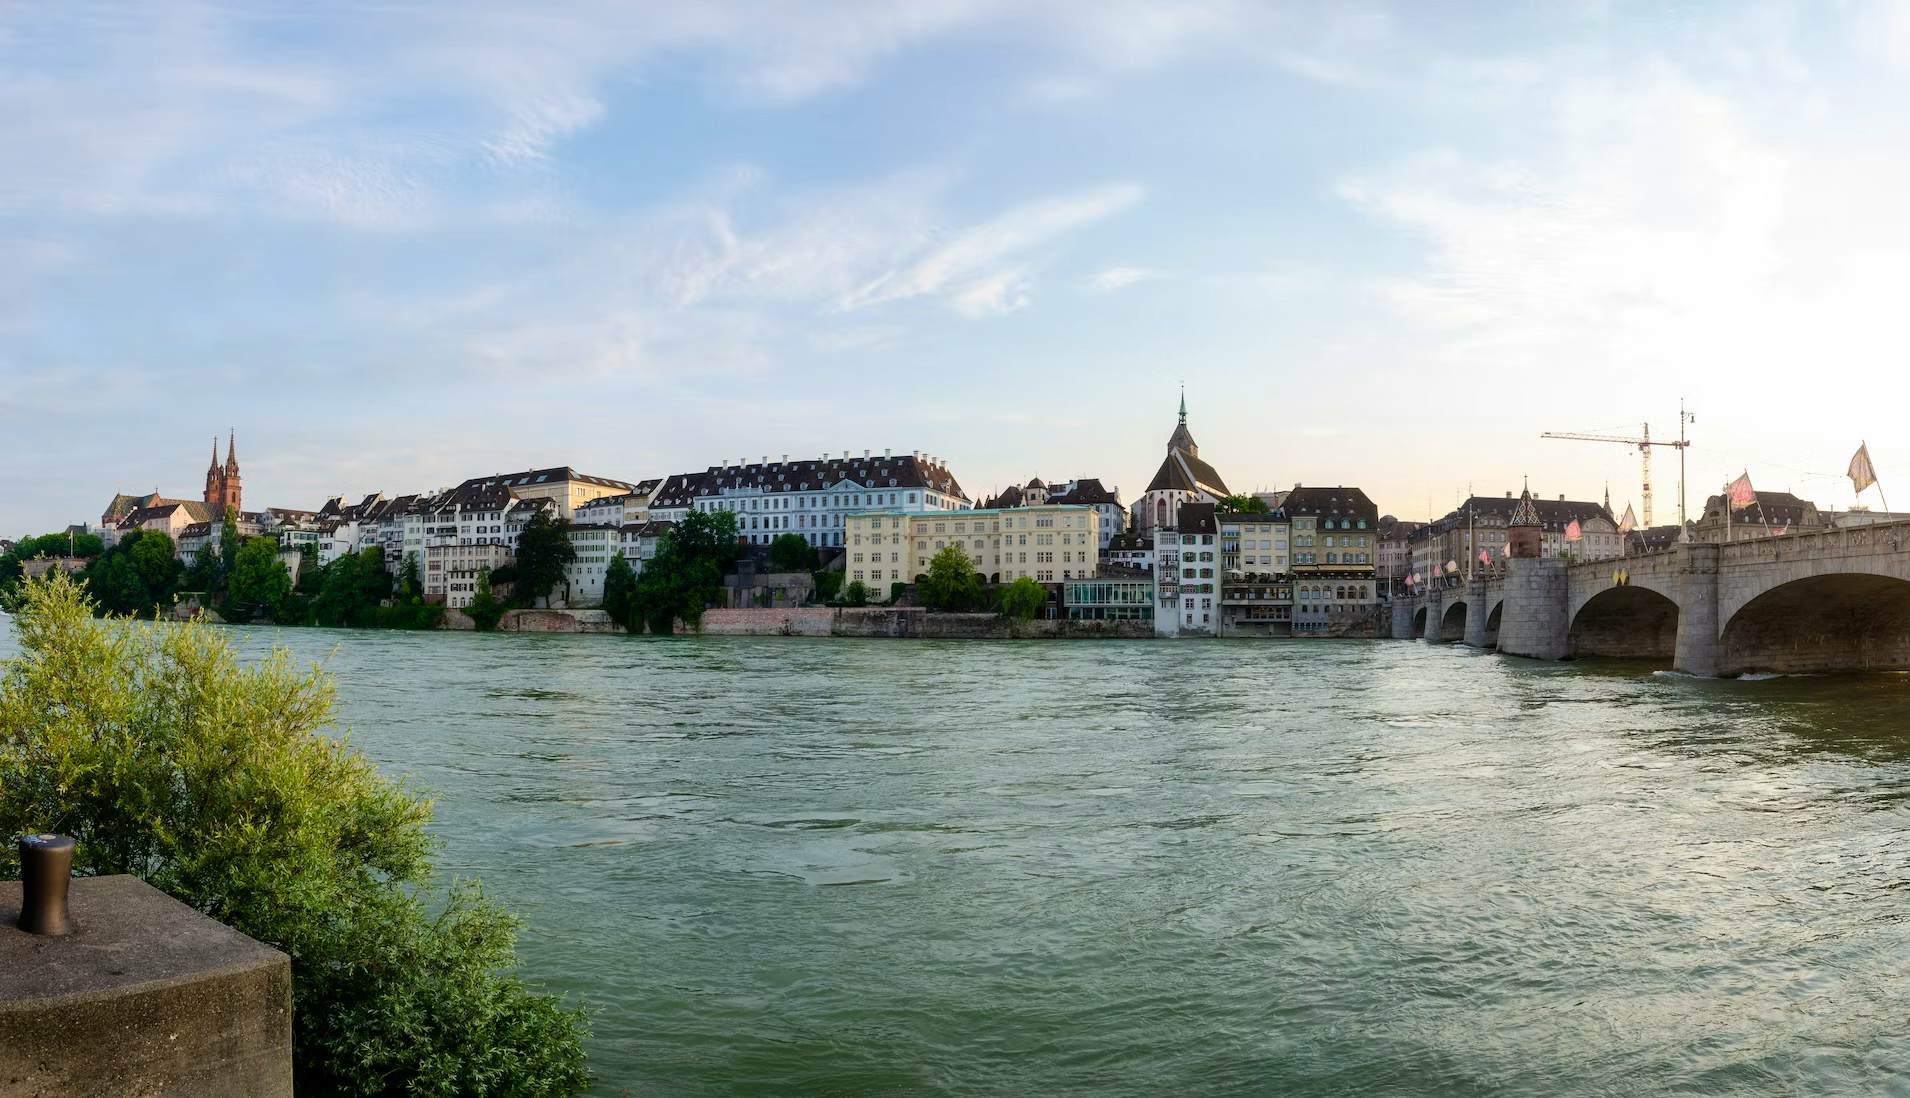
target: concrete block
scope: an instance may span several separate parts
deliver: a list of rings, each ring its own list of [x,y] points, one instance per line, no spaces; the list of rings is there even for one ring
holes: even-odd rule
[[[21,883],[0,881],[0,1098],[289,1098],[292,1094],[291,961],[286,955],[204,916],[129,875],[74,879],[69,899],[73,930],[63,937],[40,937],[17,930]]]

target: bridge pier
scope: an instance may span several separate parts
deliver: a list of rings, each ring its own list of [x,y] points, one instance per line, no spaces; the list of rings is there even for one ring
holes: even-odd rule
[[[1412,639],[1413,603],[1411,599],[1402,595],[1394,598],[1391,605],[1390,639]]]
[[[1463,643],[1470,647],[1483,649],[1488,647],[1487,628],[1491,602],[1487,592],[1487,578],[1482,572],[1468,580],[1466,588],[1467,614],[1464,629]]]
[[[1554,559],[1516,557],[1510,560],[1505,583],[1504,608],[1498,642],[1499,652],[1538,659],[1557,660],[1570,656],[1567,575],[1565,562]]]
[[[1719,604],[1719,566],[1721,546],[1714,544],[1688,544],[1681,547],[1678,561],[1679,611],[1673,666],[1674,670],[1701,677],[1717,677],[1722,669]]]
[[[1423,597],[1422,602],[1425,612],[1425,618],[1420,637],[1428,643],[1441,643],[1442,637],[1444,608],[1443,593],[1440,588],[1434,587]]]

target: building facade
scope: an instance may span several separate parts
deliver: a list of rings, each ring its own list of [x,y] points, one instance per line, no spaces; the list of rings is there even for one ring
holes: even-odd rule
[[[1023,576],[1045,584],[1096,576],[1098,565],[1098,516],[1092,508],[1075,505],[1045,505],[1001,510],[978,509],[948,513],[884,511],[845,515],[845,583],[859,580],[881,591],[893,582],[910,582],[925,574],[934,555],[952,544],[961,548],[977,572],[993,583],[1011,583]]]
[[[1132,513],[1132,528],[1144,532],[1159,526],[1172,526],[1178,521],[1179,507],[1191,503],[1213,504],[1229,492],[1219,473],[1199,458],[1199,451],[1188,426],[1184,391],[1180,399],[1178,424],[1167,442],[1167,454],[1145,492],[1135,502]]]
[[[1378,601],[1377,568],[1378,509],[1359,487],[1309,487],[1297,485],[1286,494],[1283,506],[1291,526],[1292,630],[1295,635],[1331,632],[1362,615],[1370,615]]]
[[[1210,636],[1215,633],[1221,569],[1215,508],[1212,503],[1181,503],[1169,524],[1155,523],[1151,530],[1155,548],[1155,632],[1162,636]]]

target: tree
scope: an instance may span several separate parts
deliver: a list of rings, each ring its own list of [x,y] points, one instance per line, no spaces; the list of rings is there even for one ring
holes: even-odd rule
[[[423,591],[422,581],[416,552],[405,554],[395,586],[395,593],[401,598],[407,601],[414,601],[422,599]]]
[[[958,611],[969,609],[981,599],[981,586],[970,560],[959,545],[952,544],[937,552],[930,562],[929,568],[920,585],[924,603],[933,610]]]
[[[845,605],[852,607],[862,607],[867,605],[873,596],[871,588],[861,580],[854,580],[849,583],[842,593],[842,599]]]
[[[1021,576],[1002,590],[1000,596],[1001,611],[1004,616],[1021,621],[1032,620],[1047,604],[1048,592],[1042,585],[1026,576]]]
[[[788,532],[777,536],[769,544],[769,557],[773,570],[780,572],[813,572],[820,566],[819,557],[816,550],[801,533]]]
[[[113,547],[94,559],[81,574],[94,599],[92,606],[102,614],[148,616],[171,604],[184,566],[175,558],[172,540],[165,532],[139,529],[127,532]]]
[[[76,838],[75,870],[85,875],[128,873],[292,957],[294,1057],[299,1092],[375,1096],[402,1094],[569,1095],[587,1086],[582,1013],[530,988],[515,971],[515,919],[467,882],[435,897],[430,803],[384,778],[364,756],[330,733],[336,687],[321,669],[298,670],[284,649],[257,665],[243,667],[224,633],[201,623],[171,626],[95,621],[81,586],[58,573],[28,583],[15,627],[22,655],[0,668],[0,832],[59,832]],[[0,849],[0,878],[18,876],[19,861],[11,842]]]
[[[238,511],[234,508],[228,508],[223,513],[219,548],[220,554],[220,575],[222,579],[230,579],[235,569],[238,552],[244,545],[238,531],[237,522]]]
[[[536,599],[546,598],[556,586],[564,581],[567,566],[573,562],[576,554],[568,536],[569,520],[552,517],[548,512],[540,511],[531,517],[520,535],[516,549],[516,566],[517,570],[516,601],[522,605],[532,605]]]
[[[279,548],[275,539],[258,536],[246,540],[235,556],[235,563],[228,585],[226,615],[236,622],[246,622],[261,611],[277,621],[293,586],[289,570],[279,558]]]
[[[487,632],[495,629],[504,612],[504,608],[493,596],[491,585],[491,571],[487,568],[480,568],[475,583],[475,592],[472,600],[463,610],[473,621],[477,630]]]
[[[677,620],[694,626],[704,609],[721,599],[723,576],[738,556],[736,515],[728,511],[692,512],[660,536],[655,556],[644,564],[633,599],[635,613],[655,634],[671,633]]]
[[[637,574],[628,561],[620,552],[612,555],[605,574],[602,607],[610,617],[628,632],[641,631],[641,622],[636,613],[636,591],[638,580]]]
[[[1240,494],[1233,494],[1220,498],[1216,503],[1217,511],[1224,512],[1257,514],[1269,512],[1270,508],[1266,501],[1254,495]]]
[[[816,600],[827,603],[837,598],[843,586],[844,572],[838,569],[822,569],[813,573]]]

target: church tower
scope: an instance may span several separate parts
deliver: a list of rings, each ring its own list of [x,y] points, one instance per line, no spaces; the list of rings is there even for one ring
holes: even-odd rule
[[[216,439],[216,435],[212,442],[211,457],[207,473],[203,501],[210,507],[216,508],[221,504],[223,497],[222,472],[218,457]]]
[[[1542,522],[1530,493],[1528,485],[1522,492],[1520,499],[1508,521],[1508,551],[1512,558],[1538,558],[1542,556]]]
[[[236,430],[229,435],[228,453],[222,474],[220,510],[222,514],[228,511],[236,516],[242,511],[242,482],[239,465],[236,458]]]

